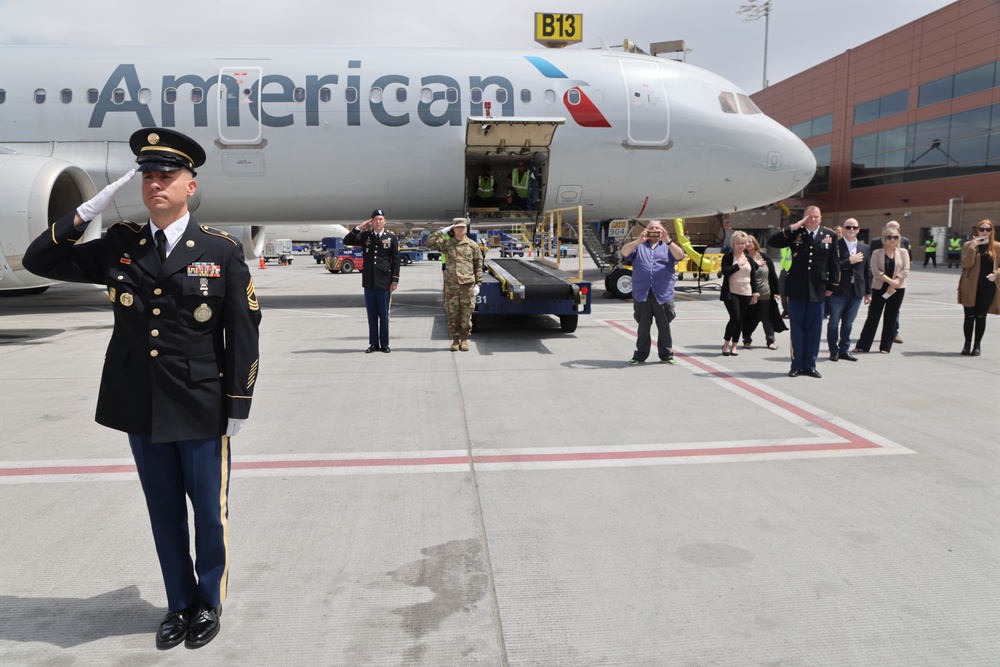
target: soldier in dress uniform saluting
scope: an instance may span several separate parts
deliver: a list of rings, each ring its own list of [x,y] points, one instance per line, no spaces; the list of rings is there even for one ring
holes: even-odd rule
[[[385,229],[386,219],[382,209],[374,209],[370,219],[359,225],[343,238],[344,245],[362,246],[363,252],[362,282],[369,328],[369,346],[365,353],[379,352],[390,353],[389,338],[389,308],[392,294],[398,287],[400,268],[400,257],[398,239],[393,233]]]
[[[97,405],[97,422],[127,434],[145,497],[170,609],[156,633],[156,646],[164,650],[185,641],[188,648],[202,647],[216,637],[229,574],[228,497],[231,440],[247,420],[258,370],[258,329],[261,315],[241,243],[227,233],[197,224],[188,211],[188,199],[196,192],[195,169],[205,163],[205,151],[191,138],[169,129],[149,128],[135,132],[129,141],[139,166],[58,221],[31,243],[22,260],[28,271],[56,280],[105,284],[114,312],[114,329],[106,354]],[[111,205],[115,194],[137,171],[142,172],[142,196],[150,216],[146,225],[125,221],[112,225],[101,239],[78,244],[89,222]],[[196,560],[190,556],[186,498],[190,498],[194,512]]]

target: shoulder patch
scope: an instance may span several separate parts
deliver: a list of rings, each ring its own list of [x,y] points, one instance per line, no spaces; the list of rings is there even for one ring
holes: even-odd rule
[[[200,229],[204,232],[211,235],[226,239],[238,247],[238,241],[231,235],[227,232],[209,227],[205,225],[200,225]]]
[[[123,220],[112,225],[109,229],[114,229],[114,228],[122,226],[132,232],[137,234],[142,232],[145,226],[131,221]]]

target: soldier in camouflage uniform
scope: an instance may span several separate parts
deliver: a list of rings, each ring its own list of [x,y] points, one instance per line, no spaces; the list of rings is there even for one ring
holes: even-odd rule
[[[472,316],[483,275],[483,256],[478,243],[467,236],[468,222],[466,218],[455,218],[452,225],[431,234],[426,242],[427,248],[441,251],[446,258],[444,278],[444,300],[449,332],[452,338],[451,351],[468,351],[468,339],[472,326]]]

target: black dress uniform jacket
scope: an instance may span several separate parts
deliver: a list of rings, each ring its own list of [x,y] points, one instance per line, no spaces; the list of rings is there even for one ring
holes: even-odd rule
[[[839,288],[833,293],[839,296],[850,295],[856,297],[863,297],[872,292],[872,279],[870,267],[871,251],[868,245],[860,241],[857,242],[857,251],[864,255],[864,261],[851,265],[849,248],[845,239],[840,239],[838,243],[840,256],[841,275]]]
[[[29,245],[22,262],[30,272],[55,280],[105,284],[114,309],[114,329],[106,353],[95,420],[105,426],[136,435],[151,436],[155,443],[218,437],[226,432],[227,418],[247,419],[258,370],[258,328],[261,315],[240,242],[226,233],[196,224],[193,217],[163,265],[158,256],[149,226],[123,221],[112,226],[100,240],[77,244],[85,229],[73,227],[74,212],[60,219]]]
[[[353,230],[342,239],[345,245],[362,246],[363,250],[362,287],[368,289],[389,290],[392,283],[398,283],[399,279],[400,263],[398,240],[396,236],[387,230],[383,230],[381,238],[372,229],[360,232]]]
[[[836,293],[840,280],[840,254],[837,236],[833,230],[821,225],[818,229],[814,240],[808,229],[804,225],[798,229],[793,231],[790,226],[786,227],[772,235],[768,240],[769,247],[790,247],[792,252],[792,263],[786,279],[786,296],[792,299],[811,302],[824,302],[827,289]],[[830,242],[823,242],[828,238]]]

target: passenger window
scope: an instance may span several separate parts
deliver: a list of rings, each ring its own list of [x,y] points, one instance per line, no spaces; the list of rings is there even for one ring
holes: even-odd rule
[[[99,92],[95,89],[88,89],[87,95],[88,103],[92,104],[96,104],[99,99]]]
[[[358,101],[359,97],[358,89],[352,87],[348,87],[345,91],[345,101],[349,104],[353,104]]]
[[[459,93],[458,89],[449,87],[446,91],[446,100],[449,104],[453,104],[458,102],[459,97]]]
[[[204,99],[204,93],[203,89],[199,88],[193,88],[191,94],[191,99],[193,103],[197,104],[201,103]]]
[[[554,104],[556,101],[556,95],[554,90],[549,89],[545,91],[545,102],[548,104]]]
[[[508,99],[507,94],[507,90],[503,88],[498,88],[496,95],[496,101],[500,104],[505,104]]]
[[[520,92],[520,98],[522,103],[531,103],[531,91],[527,89],[522,89]]]
[[[721,92],[719,95],[719,100],[722,110],[726,113],[734,114],[738,113],[735,97],[732,93],[726,92]]]
[[[72,91],[69,89],[63,89],[60,94],[60,98],[62,103],[67,104],[71,103],[72,99]]]
[[[579,105],[581,100],[580,91],[576,88],[571,88],[567,93],[567,103],[572,106]]]
[[[382,102],[383,98],[383,90],[379,88],[372,88],[370,91],[370,101],[377,104]]]
[[[430,89],[425,87],[421,89],[420,98],[420,102],[424,104],[431,104],[433,101],[433,93]]]
[[[332,98],[332,91],[328,88],[324,87],[320,89],[320,102],[330,102]]]
[[[406,101],[407,97],[407,92],[405,88],[400,87],[396,89],[396,101],[402,103]]]
[[[141,88],[138,94],[138,100],[140,104],[147,105],[151,102],[152,96],[151,90],[147,88]]]
[[[114,104],[120,105],[125,102],[125,90],[118,88],[113,91],[112,96],[112,100]]]
[[[36,104],[41,104],[45,102],[46,98],[46,91],[43,89],[37,89],[34,93],[34,100]]]
[[[293,91],[293,101],[300,103],[305,100],[305,92],[304,88],[296,87]]]
[[[748,96],[744,94],[739,94],[737,95],[742,113],[750,115],[761,113],[760,111]]]
[[[6,93],[4,89],[0,89],[0,104],[1,104],[5,103]]]
[[[176,103],[177,99],[177,92],[176,88],[168,88],[164,90],[164,102],[172,105]]]
[[[477,105],[482,103],[482,89],[477,87],[471,89],[470,94],[470,99],[472,103]]]

